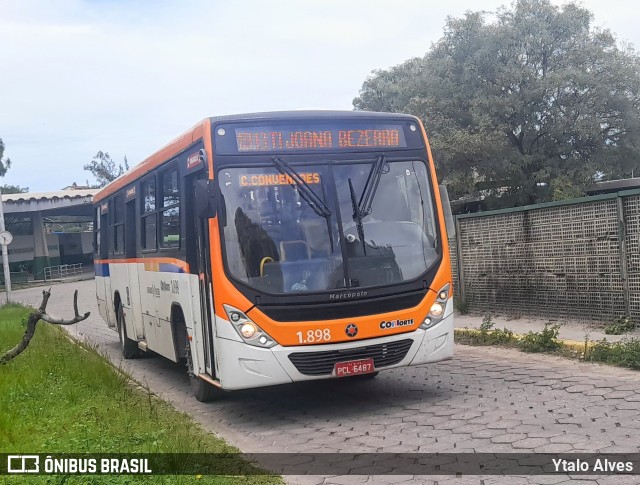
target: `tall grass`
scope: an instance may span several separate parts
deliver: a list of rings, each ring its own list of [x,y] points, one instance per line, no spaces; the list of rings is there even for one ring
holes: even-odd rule
[[[146,391],[134,388],[126,375],[115,370],[90,346],[76,345],[57,327],[41,322],[31,343],[24,353],[0,368],[0,452],[25,453],[238,453],[237,449],[206,432],[188,417]],[[22,338],[28,310],[15,304],[0,308],[0,354],[12,347]],[[281,483],[280,477],[252,476],[241,479],[228,477],[205,477],[204,483]],[[86,483],[88,477],[50,477],[41,477],[43,483]],[[152,477],[153,482],[168,483],[192,482],[192,477],[159,477]],[[100,483],[132,483],[132,477],[100,477]],[[29,483],[36,477],[31,477],[23,483]]]

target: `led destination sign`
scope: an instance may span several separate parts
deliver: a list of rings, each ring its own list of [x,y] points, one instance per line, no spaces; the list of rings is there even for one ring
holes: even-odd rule
[[[249,153],[301,151],[330,151],[405,148],[416,145],[423,147],[423,142],[414,124],[405,134],[408,124],[395,123],[355,122],[346,119],[344,122],[332,123],[303,122],[295,125],[289,124],[266,124],[259,126],[252,124],[220,125],[214,130],[216,151],[220,153]],[[412,138],[409,144],[407,137]]]
[[[239,184],[242,186],[265,186],[288,185],[294,185],[295,181],[288,175],[282,174],[259,174],[257,175],[242,175],[239,179]],[[320,183],[320,173],[298,173],[299,177],[308,184],[316,184]]]
[[[256,129],[236,129],[235,133],[238,152],[251,151],[255,152],[266,151],[311,150],[336,148],[340,149],[351,148],[406,147],[402,126],[379,129],[360,129],[330,130],[314,131],[316,130],[293,131],[289,130],[275,131]]]

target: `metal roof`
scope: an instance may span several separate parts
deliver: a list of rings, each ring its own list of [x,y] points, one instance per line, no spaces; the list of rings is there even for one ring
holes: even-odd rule
[[[634,178],[622,179],[597,182],[588,187],[586,191],[589,194],[595,194],[615,192],[632,189],[640,188],[640,180],[639,176]]]
[[[91,215],[92,211],[91,207],[93,196],[101,189],[85,189],[83,190],[63,190],[51,192],[3,194],[2,199],[4,212],[16,214],[20,213],[41,212],[47,215]]]
[[[97,189],[69,190],[64,190],[49,192],[2,194],[2,201],[5,203],[15,203],[36,201],[53,200],[51,201],[67,199],[71,200],[88,197],[91,198],[101,189]]]

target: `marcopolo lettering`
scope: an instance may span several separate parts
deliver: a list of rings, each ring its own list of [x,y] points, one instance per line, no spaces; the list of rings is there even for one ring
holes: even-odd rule
[[[382,330],[393,328],[413,325],[415,319],[395,319],[397,320],[382,321],[379,326]]]
[[[367,296],[368,292],[366,291],[357,291],[357,292],[335,293],[329,295],[329,299],[332,300],[338,300],[358,298]]]

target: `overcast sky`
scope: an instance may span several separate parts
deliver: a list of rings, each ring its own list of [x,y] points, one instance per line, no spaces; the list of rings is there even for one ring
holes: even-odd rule
[[[118,162],[126,155],[132,166],[203,118],[224,114],[293,109],[352,109],[352,102],[370,71],[395,65],[409,58],[424,55],[432,43],[441,37],[446,16],[460,16],[467,10],[492,10],[510,2],[498,0],[468,1],[384,0],[248,0],[244,1],[184,0],[129,1],[123,0],[0,0],[0,135],[14,164],[2,182],[29,187],[31,192],[57,190],[74,182],[82,184],[92,176],[81,168],[98,150],[107,151]],[[629,0],[586,0],[581,3],[595,14],[595,25],[611,29],[619,39],[640,47],[640,4]]]

